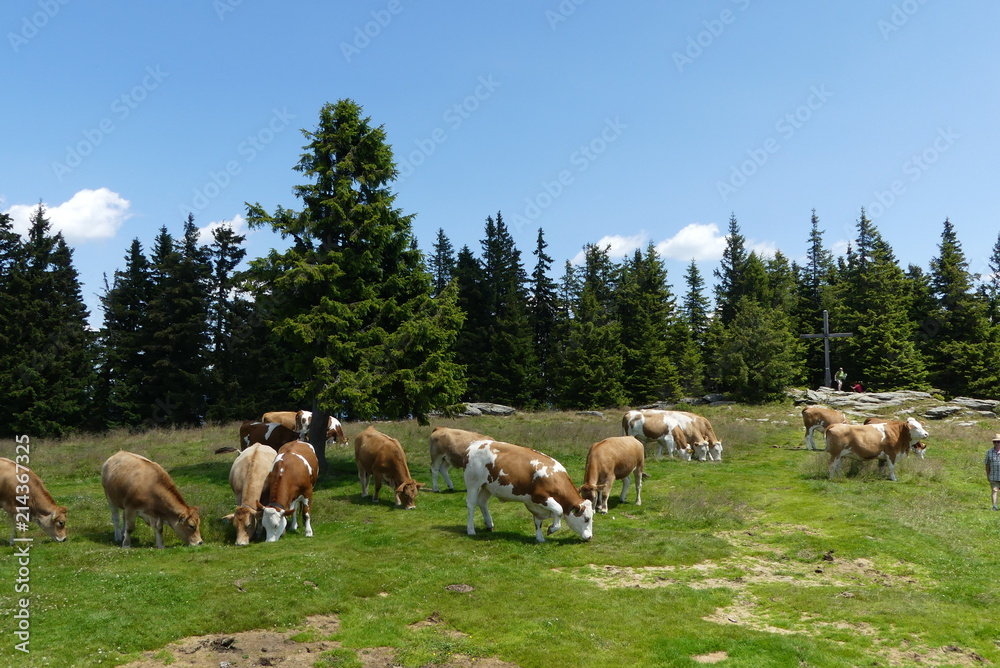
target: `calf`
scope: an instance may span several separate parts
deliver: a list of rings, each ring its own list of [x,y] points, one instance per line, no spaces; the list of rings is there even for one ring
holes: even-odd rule
[[[282,446],[273,462],[265,484],[269,489],[268,503],[262,508],[263,514],[262,523],[266,533],[266,542],[275,542],[282,536],[286,529],[297,530],[296,510],[301,509],[306,537],[313,537],[310,512],[313,489],[317,479],[319,466],[317,457],[311,444],[301,441],[295,441]]]
[[[897,457],[904,456],[918,440],[928,436],[926,429],[915,419],[911,417],[905,422],[894,421],[864,425],[855,425],[839,424],[828,427],[825,435],[826,445],[831,457],[829,473],[831,479],[839,469],[841,460],[846,453],[852,453],[864,460],[873,459],[884,455],[888,463],[890,481],[896,481],[894,467]]]
[[[911,445],[911,453],[920,459],[924,459],[927,446],[923,442],[918,440]],[[890,421],[882,418],[870,417],[865,419],[863,424],[867,425],[870,424],[888,423]],[[884,453],[880,456],[880,460],[885,458]]]
[[[597,512],[604,514],[608,513],[608,502],[613,484],[615,480],[624,480],[620,498],[621,502],[625,502],[630,478],[634,477],[636,490],[636,505],[641,505],[641,493],[644,462],[644,445],[631,435],[605,439],[592,445],[588,453],[585,469],[584,482],[579,491],[582,498],[592,501]]]
[[[432,481],[432,490],[438,493],[438,477],[439,473],[443,476],[449,490],[454,491],[454,485],[448,474],[449,467],[460,468],[464,470],[467,462],[467,449],[472,442],[478,440],[491,440],[490,437],[474,432],[458,429],[443,427],[435,427],[432,432],[429,441]]]
[[[534,450],[513,444],[489,440],[472,442],[467,451],[468,461],[464,475],[467,488],[467,535],[475,535],[474,515],[477,504],[482,513],[487,531],[492,531],[494,524],[488,509],[488,500],[495,495],[503,501],[522,501],[534,518],[537,542],[544,542],[541,526],[545,519],[552,518],[549,534],[559,529],[561,518],[565,517],[568,525],[586,541],[592,539],[594,509],[591,501],[582,498],[562,465],[550,457]]]
[[[814,437],[817,432],[822,435],[825,435],[825,431],[830,425],[837,424],[847,424],[848,420],[845,414],[835,410],[821,406],[814,405],[803,407],[801,414],[806,431],[806,444],[807,450],[817,450]]]
[[[67,508],[56,504],[39,477],[30,469],[7,458],[0,458],[0,503],[12,521],[12,532],[10,542],[14,543],[18,523],[36,522],[51,538],[59,542],[66,541],[66,528]],[[18,519],[17,508],[27,509],[27,517],[22,511]]]
[[[676,451],[682,460],[686,461],[691,459],[721,461],[722,443],[716,437],[710,422],[702,416],[692,413],[680,411],[649,410],[627,412],[622,420],[623,436],[633,436],[642,442],[657,441],[657,457],[661,456],[665,446],[672,459]]]
[[[373,502],[377,502],[381,486],[383,480],[395,490],[395,504],[406,509],[414,509],[417,492],[424,485],[417,482],[411,477],[404,452],[398,440],[383,434],[370,426],[355,438],[354,442],[356,463],[362,490],[362,498],[368,497],[368,483],[374,481]]]
[[[275,449],[267,445],[257,443],[244,450],[234,462],[230,471],[229,480],[232,489],[235,494],[237,507],[234,512],[222,519],[231,522],[236,529],[236,545],[241,546],[248,545],[256,530],[262,526],[263,508],[261,501],[267,501],[269,497],[267,482],[269,473],[277,454]]]
[[[120,451],[104,462],[101,472],[102,484],[109,504],[114,530],[115,542],[129,548],[137,514],[154,528],[157,548],[163,548],[162,528],[165,521],[172,527],[180,539],[190,545],[202,545],[200,530],[200,516],[197,508],[188,506],[167,472],[159,465],[144,457],[125,451]],[[119,526],[119,509],[125,510],[124,531]]]

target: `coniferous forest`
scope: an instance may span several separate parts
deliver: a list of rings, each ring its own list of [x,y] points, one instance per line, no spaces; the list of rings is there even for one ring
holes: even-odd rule
[[[72,251],[38,205],[25,238],[15,232],[10,217],[0,214],[0,427],[5,436],[27,433],[41,437],[117,428],[142,429],[256,418],[265,410],[307,408],[349,419],[417,417],[466,401],[496,402],[527,409],[591,409],[644,404],[715,392],[749,403],[780,399],[789,385],[819,386],[824,380],[823,342],[799,334],[821,332],[824,309],[837,330],[854,334],[831,342],[834,368],[841,366],[867,390],[933,389],[947,396],[1000,397],[1000,237],[981,276],[971,272],[954,223],[944,219],[930,266],[903,265],[862,208],[846,255],[835,257],[825,244],[818,214],[803,215],[804,264],[749,251],[735,213],[729,220],[725,251],[713,275],[713,290],[693,260],[682,276],[669,276],[653,244],[616,262],[605,247],[587,245],[583,264],[556,266],[540,228],[533,248],[518,248],[500,212],[486,216],[480,247],[455,249],[442,228],[426,250],[419,249],[408,214],[395,207],[392,185],[397,171],[383,131],[350,99],[325,105],[298,165],[300,210],[247,206],[250,226],[275,230],[289,247],[245,262],[244,237],[225,226],[214,229],[211,244],[202,244],[194,218],[161,228],[149,249],[135,239],[101,289],[101,328],[91,330]]]

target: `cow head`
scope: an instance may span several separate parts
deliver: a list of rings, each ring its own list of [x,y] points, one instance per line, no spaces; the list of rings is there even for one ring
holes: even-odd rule
[[[172,526],[179,537],[190,546],[194,546],[201,545],[203,541],[200,532],[200,514],[198,508],[194,507],[189,507],[186,513],[179,516]]]
[[[66,523],[67,507],[57,506],[51,513],[44,515],[38,515],[36,519],[40,527],[54,540],[58,542],[62,542],[66,540]]]
[[[906,422],[910,431],[910,441],[911,447],[916,442],[922,439],[928,438],[929,434],[922,424],[913,417],[909,417]]]
[[[592,503],[596,502],[599,486],[591,483],[585,483],[577,490],[583,499],[591,501]]]
[[[912,454],[918,458],[924,459],[927,446],[922,441],[918,441],[911,446]]]
[[[564,515],[567,523],[571,529],[579,535],[583,540],[588,541],[592,538],[593,532],[593,525],[594,509],[591,501],[585,498],[582,503],[572,508],[572,510]]]
[[[263,515],[261,521],[266,533],[266,542],[275,542],[284,534],[287,524],[287,511],[283,508],[279,508],[274,505],[269,505],[263,508]]]
[[[709,459],[713,461],[722,461],[722,445],[721,441],[716,441],[711,447],[709,453]]]
[[[295,416],[295,430],[299,433],[301,438],[305,439],[306,435],[307,435],[311,425],[312,415],[311,411],[299,410]]]
[[[692,457],[694,451],[691,445],[684,444],[678,444],[677,451],[679,456],[682,461],[690,461]]]
[[[231,522],[236,529],[236,546],[242,546],[248,545],[255,529],[262,512],[245,505],[241,505],[232,513],[224,517],[223,520]]]
[[[415,509],[415,500],[418,490],[424,485],[411,479],[399,485],[395,490],[395,502],[397,506],[401,506],[405,509]]]
[[[691,457],[700,461],[707,461],[709,454],[709,443],[706,441],[695,444],[691,453]]]

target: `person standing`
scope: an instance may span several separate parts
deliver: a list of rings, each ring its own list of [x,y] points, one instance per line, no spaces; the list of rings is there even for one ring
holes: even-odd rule
[[[838,369],[835,375],[836,388],[838,391],[842,391],[844,381],[847,379],[847,375],[842,367]]]
[[[992,509],[997,512],[998,508],[998,491],[1000,491],[1000,433],[994,435],[992,443],[992,447],[986,452],[985,465],[987,477],[991,485],[992,495]]]

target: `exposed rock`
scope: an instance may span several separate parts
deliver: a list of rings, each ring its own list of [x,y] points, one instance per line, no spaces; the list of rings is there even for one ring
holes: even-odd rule
[[[713,405],[716,402],[726,401],[726,396],[721,394],[707,394],[702,397],[703,401]]]
[[[961,406],[951,405],[944,405],[927,409],[924,414],[928,419],[941,419],[952,416],[958,413],[964,412],[966,409]]]
[[[594,416],[599,418],[604,419],[605,417],[603,413],[598,411],[578,411],[575,415],[586,416]]]
[[[507,416],[515,413],[516,409],[512,407],[493,403],[466,403],[466,415],[470,416],[477,415]]]
[[[996,408],[1000,401],[991,399],[979,399],[964,397],[956,397],[949,402],[976,411],[995,411]]]

